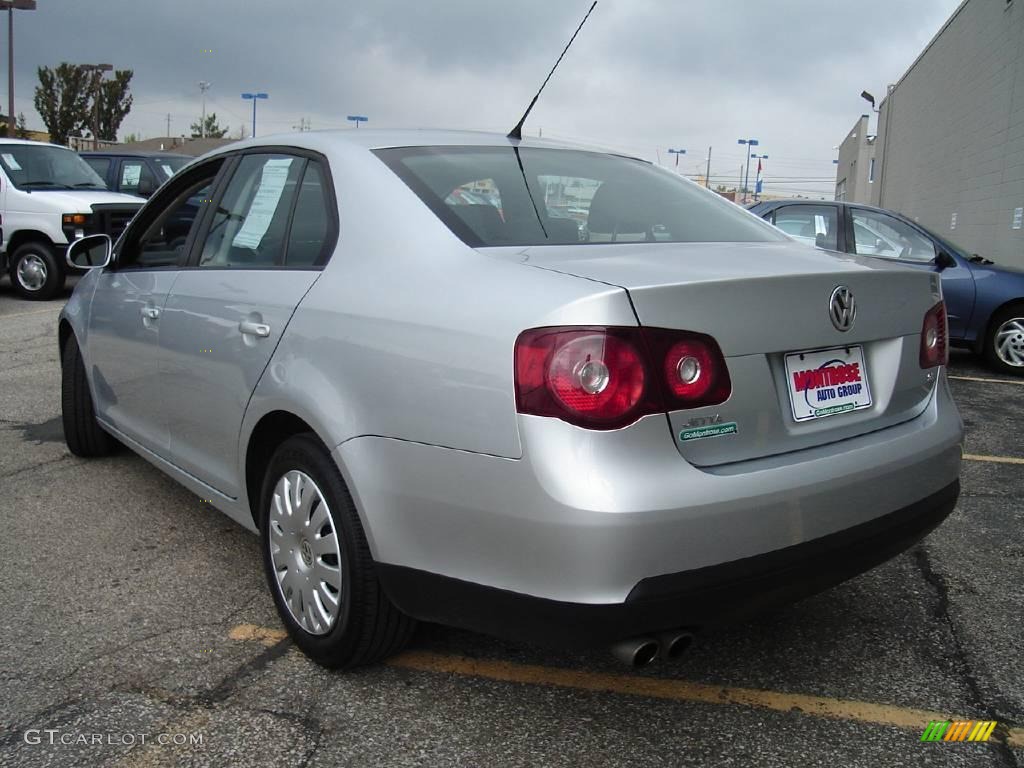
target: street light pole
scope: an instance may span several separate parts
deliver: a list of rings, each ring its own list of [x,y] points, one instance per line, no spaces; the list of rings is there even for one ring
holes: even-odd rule
[[[678,168],[679,156],[686,154],[686,149],[678,149],[668,148],[668,153],[675,155],[675,167]]]
[[[710,145],[708,149],[707,160],[706,172],[705,179],[705,187],[709,189],[710,169],[712,148]]]
[[[36,10],[36,0],[0,0],[0,10],[8,10],[8,34],[9,38],[8,53],[8,91],[9,95],[8,136],[12,138],[15,134],[16,124],[14,112],[15,108],[14,103],[14,50],[13,13],[14,9],[23,10]]]
[[[97,73],[96,82],[96,91],[94,101],[94,114],[93,137],[94,149],[99,149],[99,109],[103,72],[112,71],[114,67],[110,64],[97,64],[95,65],[81,65],[83,70],[90,71]]]
[[[255,138],[256,132],[256,104],[259,99],[268,99],[269,97],[267,93],[261,92],[255,93],[245,93],[241,94],[242,99],[252,100],[253,104],[252,133],[252,138]]]
[[[754,191],[755,202],[758,202],[758,198],[760,191],[758,188],[758,183],[763,180],[756,177],[755,180],[755,193]],[[759,155],[755,153],[750,156],[752,159],[767,160],[769,155],[763,154]]]
[[[747,147],[747,151],[746,170],[744,175],[743,192],[743,202],[746,203],[748,199],[747,196],[747,189],[749,182],[749,172],[750,150],[752,146],[758,146],[759,142],[755,139],[738,139],[737,144],[745,144]]]
[[[360,127],[360,123],[367,122],[368,118],[362,115],[348,115],[346,119],[349,121],[354,122],[357,129]]]
[[[211,83],[207,81],[200,81],[198,85],[201,91],[202,100],[202,104],[201,131],[200,129],[201,138],[205,138],[205,130],[206,126],[205,122],[206,118],[205,101],[205,92],[211,87]]]

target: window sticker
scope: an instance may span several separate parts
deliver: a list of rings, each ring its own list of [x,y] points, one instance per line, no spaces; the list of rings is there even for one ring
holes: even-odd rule
[[[293,158],[286,159],[269,159],[264,166],[259,186],[254,196],[243,224],[231,242],[234,247],[257,249],[269,227],[280,200]]]
[[[18,171],[22,170],[20,165],[12,154],[8,153],[3,153],[2,156],[3,159],[10,169],[14,171]]]
[[[138,164],[125,164],[122,168],[122,178],[121,182],[122,186],[135,187],[139,186],[142,170],[142,166]]]

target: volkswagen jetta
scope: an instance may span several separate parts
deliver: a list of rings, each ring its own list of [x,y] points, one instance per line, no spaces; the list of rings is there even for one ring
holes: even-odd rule
[[[642,160],[555,142],[474,133],[349,131],[299,134],[233,144],[190,165],[160,187],[114,245],[105,236],[84,237],[68,250],[71,263],[89,268],[60,317],[64,429],[72,453],[97,457],[121,442],[261,537],[263,565],[279,614],[297,644],[316,661],[335,668],[370,663],[400,649],[419,619],[545,643],[609,644],[634,664],[680,651],[692,631],[820,591],[904,551],[948,515],[957,499],[962,426],[944,378],[948,336],[939,278],[856,256],[817,253],[712,193]],[[585,227],[562,212],[582,211]]]

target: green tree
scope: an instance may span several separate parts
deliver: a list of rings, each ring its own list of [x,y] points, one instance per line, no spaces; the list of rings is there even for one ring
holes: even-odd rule
[[[229,128],[228,126],[221,127],[217,121],[216,113],[209,113],[205,119],[205,137],[212,138],[222,138],[227,135]],[[198,138],[204,135],[202,128],[202,117],[190,125],[191,135],[192,138]]]
[[[118,129],[130,110],[133,99],[128,87],[133,75],[133,70],[116,70],[111,79],[100,79],[102,74],[95,71],[90,90],[93,95],[97,94],[96,84],[99,80],[98,96],[99,98],[98,109],[95,100],[92,106],[99,119],[97,134],[99,139],[116,142]],[[88,123],[92,127],[92,118]]]
[[[81,66],[63,62],[53,70],[48,67],[38,67],[39,85],[35,88],[34,105],[41,117],[53,142],[59,144],[66,144],[70,136],[79,136],[90,115],[90,86],[93,82],[93,75]]]
[[[24,113],[19,113],[17,118],[16,129],[16,137],[22,139],[29,139],[29,133]]]

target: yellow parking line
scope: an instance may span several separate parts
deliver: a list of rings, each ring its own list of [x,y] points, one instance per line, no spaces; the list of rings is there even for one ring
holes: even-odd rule
[[[635,675],[622,675],[475,658],[424,651],[409,651],[385,661],[388,666],[424,672],[474,677],[503,682],[581,690],[714,705],[736,705],[783,712],[799,712],[806,715],[900,728],[920,732],[933,720],[968,720],[950,713],[868,702],[746,688],[718,686],[677,679],[654,678]],[[287,635],[283,631],[241,624],[228,634],[233,639],[257,640],[269,646]],[[1024,747],[1024,728],[1009,728],[1007,742],[1013,748]]]
[[[982,377],[963,376],[953,375],[948,375],[948,379],[957,380],[979,382],[1004,384],[1019,385],[1024,386],[1024,379],[1020,380],[1011,380]]]
[[[997,456],[967,454],[963,454],[962,458],[966,461],[971,461],[1012,464],[1024,465],[1024,458]]]

